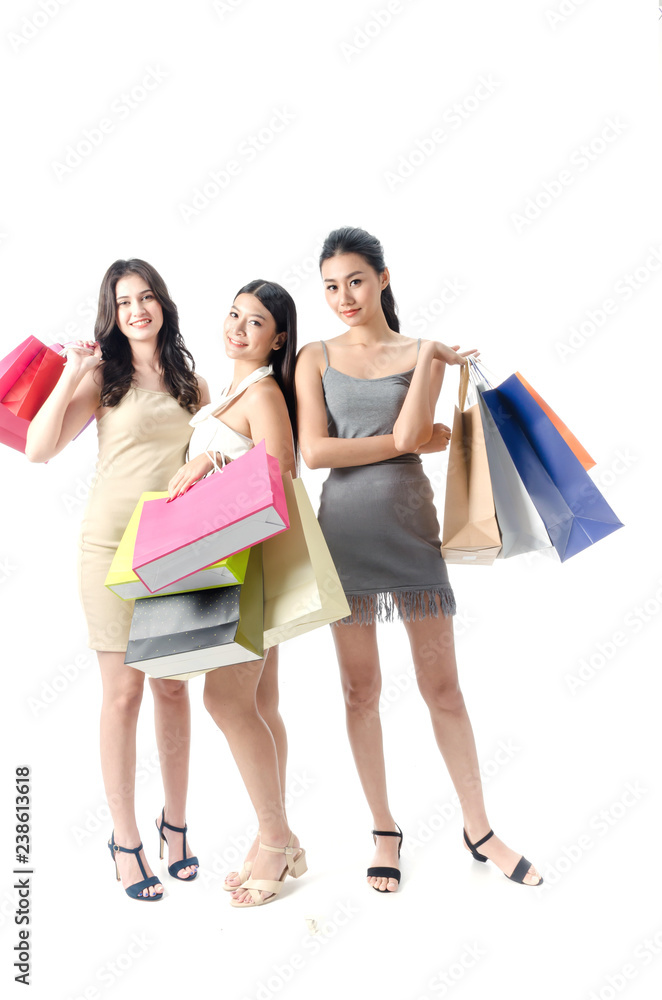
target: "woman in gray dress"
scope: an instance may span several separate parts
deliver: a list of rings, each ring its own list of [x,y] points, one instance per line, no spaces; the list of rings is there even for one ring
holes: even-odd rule
[[[452,628],[455,601],[440,547],[439,529],[431,485],[422,468],[420,454],[446,449],[451,434],[448,426],[434,423],[434,412],[447,364],[465,364],[472,351],[462,352],[435,341],[417,341],[401,334],[381,243],[362,229],[346,228],[329,233],[319,259],[328,305],[349,328],[333,340],[308,344],[300,351],[296,372],[300,450],[308,467],[331,469],[322,491],[319,519],[351,608],[351,615],[332,626],[345,700],[348,735],[361,783],[373,816],[375,851],[367,882],[381,892],[398,890],[401,834],[388,805],[379,705],[381,677],[376,635],[377,621],[402,620],[408,635],[419,688],[430,711],[434,734],[463,808],[465,846],[478,861],[492,860],[509,879],[532,886],[543,880],[531,864],[492,833],[486,814],[474,737],[458,680]]]

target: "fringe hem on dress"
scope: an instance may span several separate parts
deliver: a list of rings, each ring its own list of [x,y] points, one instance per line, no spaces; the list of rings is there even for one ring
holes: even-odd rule
[[[419,590],[389,590],[366,595],[346,595],[351,611],[350,615],[332,624],[373,624],[377,622],[390,622],[398,620],[414,621],[428,616],[428,609],[435,618],[439,616],[436,596],[440,599],[441,610],[445,617],[456,614],[456,604],[451,584],[443,586]]]

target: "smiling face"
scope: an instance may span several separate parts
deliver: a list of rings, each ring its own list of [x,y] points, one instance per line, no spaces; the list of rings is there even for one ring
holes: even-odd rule
[[[333,311],[350,327],[364,325],[383,314],[381,306],[381,292],[389,280],[388,268],[379,274],[358,254],[342,254],[326,259],[322,265],[321,272],[325,287],[326,300]]]
[[[119,329],[129,340],[145,342],[156,338],[163,324],[163,312],[160,304],[145,279],[138,274],[130,273],[119,279],[115,287],[116,310],[116,322]]]
[[[250,361],[262,366],[268,364],[272,350],[278,349],[284,344],[287,335],[285,332],[277,333],[275,320],[257,296],[247,293],[241,293],[235,300],[224,323],[224,343],[227,356],[234,360]]]

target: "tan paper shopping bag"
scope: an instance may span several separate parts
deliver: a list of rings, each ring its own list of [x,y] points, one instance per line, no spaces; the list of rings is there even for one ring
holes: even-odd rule
[[[283,478],[290,523],[289,529],[263,543],[264,614],[264,646],[265,650],[286,640],[331,623],[350,614],[350,609],[324,537],[301,479],[293,479],[288,472]]]
[[[459,405],[455,408],[449,455],[442,539],[442,554],[447,563],[490,565],[501,550],[501,538],[495,512],[487,453],[481,417],[477,403],[465,409],[469,377],[469,364],[462,366],[460,380]]]

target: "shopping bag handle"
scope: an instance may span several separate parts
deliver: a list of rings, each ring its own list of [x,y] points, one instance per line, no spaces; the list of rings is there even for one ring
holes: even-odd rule
[[[482,382],[486,383],[488,387],[493,388],[492,383],[483,369],[482,363],[479,365],[476,359],[470,356],[468,359],[471,367],[471,374],[472,382]],[[484,366],[485,370],[493,374],[487,366]]]
[[[216,455],[220,452],[217,450],[211,451],[207,448],[205,451],[210,458],[212,462],[213,466],[212,473],[222,472],[225,468],[226,462],[226,458],[224,452],[220,449],[221,461],[221,467],[219,468],[216,458]]]
[[[460,378],[458,396],[458,403],[460,411],[463,411],[466,403],[470,377],[470,367],[468,363],[465,363],[460,370]]]

